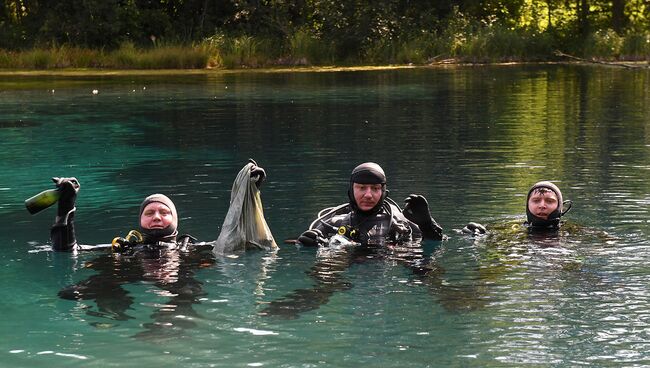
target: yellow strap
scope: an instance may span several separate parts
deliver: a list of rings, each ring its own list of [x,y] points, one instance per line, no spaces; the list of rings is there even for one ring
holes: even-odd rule
[[[120,240],[124,241],[124,238],[119,237],[115,237],[112,241],[111,243],[111,247],[112,251],[116,251],[120,250],[121,247]]]

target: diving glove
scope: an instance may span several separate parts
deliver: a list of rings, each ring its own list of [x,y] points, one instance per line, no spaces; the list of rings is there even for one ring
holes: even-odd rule
[[[266,174],[264,169],[261,167],[257,165],[256,161],[251,158],[250,160],[248,161],[254,165],[250,170],[250,177],[256,180],[256,185],[258,189],[261,187],[266,178]]]
[[[462,232],[467,234],[474,235],[481,235],[486,233],[487,229],[482,224],[474,222],[469,222],[464,228],[463,226]]]
[[[319,246],[326,243],[327,241],[321,231],[317,229],[311,229],[304,232],[299,236],[298,241],[301,244],[305,246],[314,247]]]
[[[53,177],[52,180],[54,182],[60,193],[60,197],[58,201],[58,205],[57,216],[59,218],[65,219],[71,211],[73,211],[75,207],[76,197],[78,192],[80,188],[80,185],[77,179],[73,177],[65,178]]]
[[[405,200],[405,205],[403,213],[407,219],[415,223],[420,229],[424,237],[431,239],[438,240],[442,239],[442,229],[431,216],[428,203],[425,197],[421,195],[411,194]]]

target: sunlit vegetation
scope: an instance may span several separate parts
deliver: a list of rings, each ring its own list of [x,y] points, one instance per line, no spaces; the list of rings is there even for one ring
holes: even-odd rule
[[[343,65],[428,64],[446,62],[468,62],[549,61],[560,60],[555,51],[580,57],[612,61],[618,60],[647,61],[650,57],[650,4],[642,0],[456,0],[445,2],[432,2],[405,0],[322,0],[287,1],[283,0],[235,0],[207,1],[189,0],[131,1],[109,0],[9,0],[0,5],[0,67],[26,69],[78,68],[153,69],[231,68],[318,65]]]

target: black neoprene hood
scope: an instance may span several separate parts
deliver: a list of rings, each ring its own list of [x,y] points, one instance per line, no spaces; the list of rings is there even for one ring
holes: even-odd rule
[[[368,162],[361,164],[354,168],[351,174],[350,181],[351,183],[368,184],[386,184],[386,176],[382,168],[378,164],[371,162]]]
[[[378,164],[371,162],[366,162],[355,167],[351,173],[348,191],[349,203],[354,211],[361,214],[368,215],[376,213],[380,211],[384,203],[384,201],[387,195],[386,184],[386,176],[382,168]],[[382,196],[377,205],[368,211],[361,211],[358,206],[355,200],[353,186],[354,183],[363,184],[382,184]]]

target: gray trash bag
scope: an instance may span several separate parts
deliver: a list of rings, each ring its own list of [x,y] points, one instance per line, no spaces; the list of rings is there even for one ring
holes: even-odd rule
[[[249,249],[273,250],[278,248],[264,217],[260,192],[256,185],[256,180],[250,177],[251,168],[255,165],[249,163],[239,171],[232,187],[230,205],[218,238],[213,248],[213,252],[220,255],[243,251]]]

